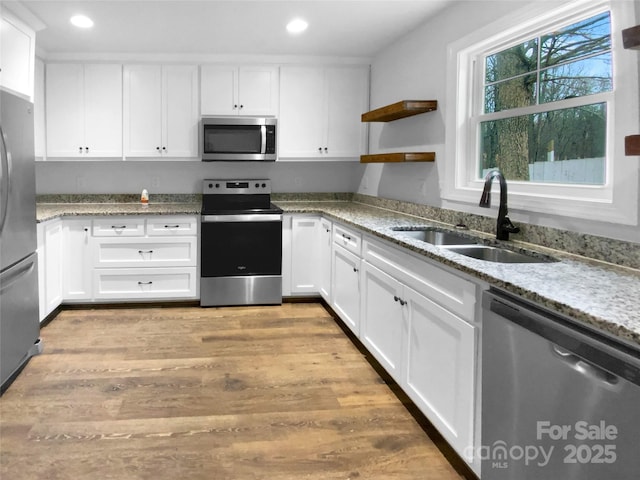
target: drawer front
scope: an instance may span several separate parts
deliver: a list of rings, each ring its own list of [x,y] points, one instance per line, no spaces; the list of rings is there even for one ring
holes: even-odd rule
[[[97,237],[121,237],[144,236],[145,224],[144,218],[136,217],[115,217],[111,218],[101,218],[93,221],[92,234]]]
[[[162,298],[190,298],[196,296],[196,267],[186,267],[184,268],[161,268],[149,269],[145,268],[133,269],[94,269],[94,299],[116,299],[121,300]]]
[[[391,276],[469,322],[475,322],[476,288],[475,284],[429,262],[403,252],[394,247],[366,238],[363,243],[363,257],[366,262],[372,264]]]
[[[94,251],[94,266],[98,268],[111,267],[151,267],[174,266],[197,266],[197,238],[162,238],[148,239],[143,241],[132,238],[121,239],[117,238],[104,238],[96,244]]]
[[[335,223],[333,230],[333,238],[335,243],[358,256],[361,256],[361,248],[362,238],[361,234],[351,229]]]
[[[197,226],[198,222],[196,216],[168,216],[166,217],[149,217],[147,220],[147,229],[146,231],[148,236],[174,236],[197,235]]]

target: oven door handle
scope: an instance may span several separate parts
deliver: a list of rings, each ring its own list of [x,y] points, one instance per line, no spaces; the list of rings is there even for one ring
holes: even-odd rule
[[[236,215],[232,214],[230,215],[202,215],[201,219],[202,223],[222,223],[255,222],[282,222],[282,214],[238,214]]]

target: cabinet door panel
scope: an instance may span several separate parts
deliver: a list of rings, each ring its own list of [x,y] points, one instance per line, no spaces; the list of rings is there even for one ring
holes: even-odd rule
[[[85,154],[92,157],[122,157],[122,67],[118,65],[84,65],[84,79],[85,99],[84,106],[85,128],[85,145],[89,150]]]
[[[2,14],[0,29],[0,57],[2,61],[2,68],[0,74],[0,84],[5,88],[23,95],[31,99],[33,97],[34,69],[35,34],[32,29],[14,17],[5,10]]]
[[[204,115],[237,115],[237,107],[238,103],[237,94],[237,67],[233,66],[208,66],[206,65],[201,67],[201,113]]]
[[[318,228],[319,218],[315,217],[293,217],[292,222],[292,264],[291,287],[292,293],[318,293],[318,277],[319,261],[317,244],[318,238],[317,234]]]
[[[463,454],[465,448],[473,444],[473,420],[475,364],[475,328],[466,322],[415,291],[405,288],[410,313],[409,318],[409,337],[407,357],[407,370],[405,390],[443,435],[459,453]]]
[[[278,102],[278,69],[275,67],[257,67],[240,67],[238,79],[238,89],[239,113],[242,115],[276,115]]]
[[[166,148],[166,153],[163,149],[163,155],[174,157],[196,157],[198,153],[197,144],[199,120],[197,102],[198,97],[197,80],[197,66],[165,66],[163,78],[164,94],[163,100],[164,118],[164,139],[162,147]]]
[[[44,231],[45,279],[45,289],[46,295],[45,306],[45,316],[50,313],[61,304],[62,300],[63,291],[62,287],[63,283],[62,278],[62,246],[63,238],[62,221],[56,220],[52,222],[45,224]]]
[[[62,260],[63,272],[64,300],[90,300],[92,293],[92,288],[91,283],[92,279],[91,246],[91,220],[86,218],[84,219],[63,219],[64,240]]]
[[[332,237],[332,224],[329,220],[322,218],[319,224],[319,231],[318,236],[320,245],[319,248],[320,253],[319,280],[319,291],[321,295],[327,302],[331,302],[332,278],[332,246],[333,242]]]
[[[402,287],[396,280],[373,266],[363,263],[362,292],[360,338],[369,350],[397,382],[401,384],[402,356],[405,328],[402,307],[399,301]]]
[[[324,104],[324,70],[317,68],[295,67],[282,67],[280,77],[280,88],[279,157],[291,157],[295,158],[318,157],[322,155],[320,149],[324,147],[323,142],[326,123]]]
[[[361,114],[368,109],[368,69],[360,68],[334,68],[328,69],[326,74],[327,90],[327,114],[328,118],[327,137],[327,156],[344,158],[349,157],[357,157],[361,154],[366,153],[367,129],[367,123],[361,123]]]
[[[125,66],[124,73],[124,143],[125,156],[159,156],[162,145],[161,129],[162,125],[162,106],[161,102],[162,88],[162,73],[161,66],[155,65],[146,65],[144,66]]]
[[[46,69],[46,141],[48,157],[79,157],[83,155],[84,139],[84,96],[83,66],[79,64],[47,64]]]
[[[332,269],[333,271],[333,279],[332,286],[333,298],[332,305],[335,310],[348,327],[357,335],[359,335],[360,325],[360,267],[361,261],[359,258],[340,246],[334,244]]]

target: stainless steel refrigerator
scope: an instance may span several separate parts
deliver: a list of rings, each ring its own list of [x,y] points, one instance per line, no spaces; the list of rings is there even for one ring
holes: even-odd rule
[[[34,127],[32,103],[5,91],[0,91],[0,299],[0,395],[4,392],[33,355],[39,352],[39,317],[35,196]]]

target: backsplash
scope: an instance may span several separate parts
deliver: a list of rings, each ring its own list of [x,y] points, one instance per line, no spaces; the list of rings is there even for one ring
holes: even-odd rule
[[[36,203],[134,203],[140,202],[141,194],[45,194],[37,195]],[[201,194],[149,194],[149,203],[201,203]]]

